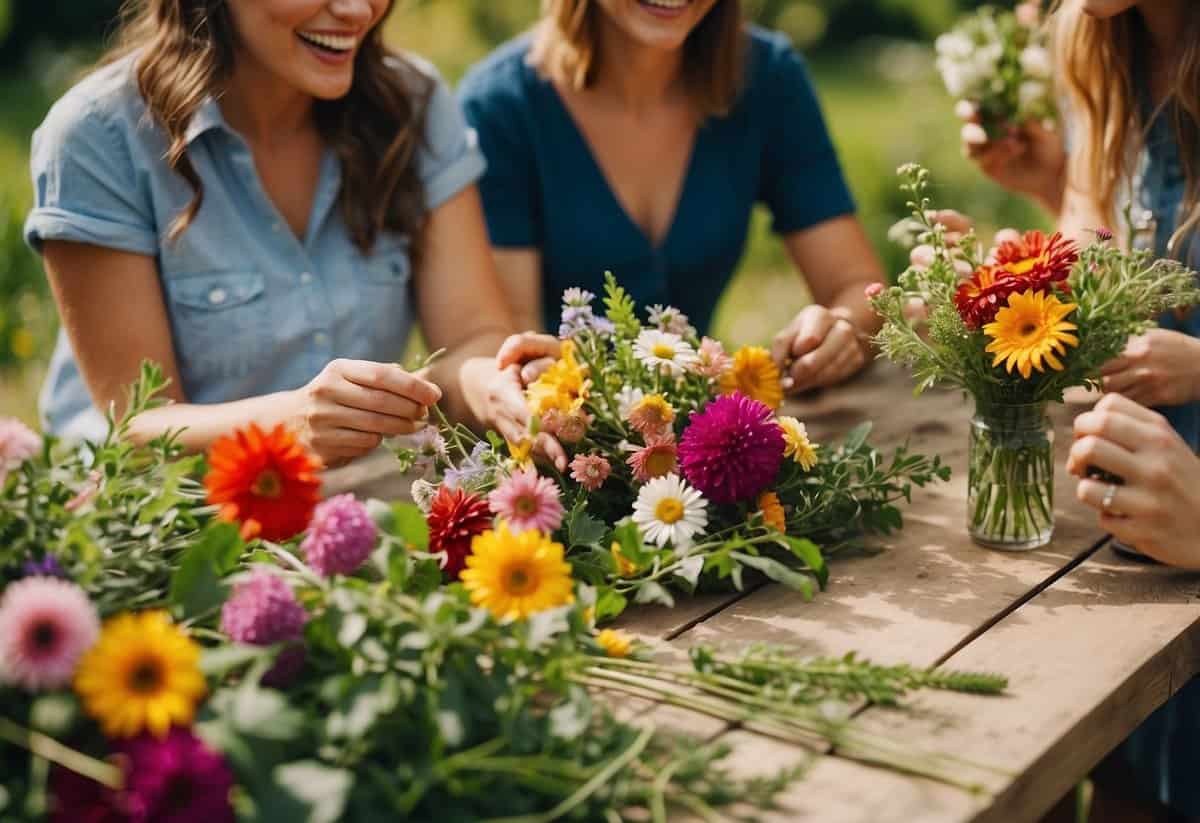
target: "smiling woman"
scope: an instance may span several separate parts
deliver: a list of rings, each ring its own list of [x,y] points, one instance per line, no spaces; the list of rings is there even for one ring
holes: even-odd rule
[[[391,5],[388,0],[138,0],[115,49],[94,72],[58,101],[34,136],[35,204],[25,226],[27,240],[43,254],[64,324],[41,401],[47,429],[61,435],[95,437],[104,431],[101,409],[117,404],[145,358],[162,363],[175,404],[139,415],[132,433],[143,440],[182,427],[184,444],[201,449],[237,425],[289,426],[328,464],[340,463],[372,450],[384,436],[413,432],[445,391],[447,409],[457,417],[510,429],[527,415],[514,378],[499,374],[489,356],[513,328],[494,274],[474,183],[485,165],[448,90],[428,64],[384,47],[379,28]],[[449,350],[425,379],[396,365],[414,320],[419,320],[432,347]]]

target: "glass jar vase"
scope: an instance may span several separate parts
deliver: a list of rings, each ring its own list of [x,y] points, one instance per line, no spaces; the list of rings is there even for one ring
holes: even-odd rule
[[[977,402],[975,414],[971,421],[968,455],[968,532],[975,542],[990,548],[1017,551],[1034,549],[1049,543],[1054,529],[1053,483],[1054,479],[1053,428],[1046,415],[1046,404],[985,404]]]

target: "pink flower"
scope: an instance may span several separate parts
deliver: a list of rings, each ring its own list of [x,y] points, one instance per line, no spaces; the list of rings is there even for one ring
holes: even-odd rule
[[[8,471],[14,469],[22,463],[38,454],[42,446],[42,438],[17,418],[0,418],[0,481],[2,483]]]
[[[236,585],[221,611],[221,628],[235,642],[253,645],[269,645],[299,638],[309,615],[297,600],[291,587],[279,577],[261,569],[256,571],[246,580]]]
[[[571,444],[579,443],[585,436],[593,418],[581,409],[566,413],[558,409],[550,409],[541,417],[541,429],[564,443]]]
[[[1094,230],[1095,235],[1100,242],[1108,242],[1112,240],[1114,236],[1113,232],[1111,229],[1102,226]]]
[[[76,495],[63,506],[68,512],[74,512],[84,506],[97,496],[103,484],[104,476],[100,471],[94,470],[89,473],[87,480]]]
[[[873,299],[884,291],[885,288],[883,284],[879,282],[875,282],[867,285],[864,289],[864,294],[867,299]]]
[[[488,502],[493,512],[507,521],[512,532],[519,533],[528,530],[537,530],[551,533],[560,526],[565,512],[560,499],[560,490],[553,480],[538,476],[533,468],[515,472],[488,495]]]
[[[679,445],[679,459],[684,477],[710,501],[721,504],[754,499],[775,480],[784,456],[785,444],[783,433],[769,406],[735,392],[712,400],[702,411],[693,413]]]
[[[645,483],[652,479],[665,476],[675,471],[677,460],[677,448],[673,433],[668,432],[666,435],[647,437],[647,445],[632,454],[626,461],[633,471],[634,479],[640,483]]]
[[[325,577],[331,577],[335,574],[349,575],[358,569],[366,560],[375,547],[378,535],[377,528],[365,506],[351,494],[342,494],[328,499],[316,506],[306,535],[301,545],[309,565]]]
[[[732,357],[725,352],[722,344],[718,341],[704,336],[698,349],[699,363],[696,369],[697,373],[710,378],[719,378],[730,369],[733,363]]]
[[[10,584],[0,599],[0,678],[32,691],[60,687],[70,682],[80,658],[95,642],[99,631],[99,620],[95,609],[81,588],[70,582],[48,577],[30,577]]]
[[[571,477],[588,491],[594,491],[600,488],[611,474],[611,465],[603,456],[595,454],[578,454],[570,463]]]

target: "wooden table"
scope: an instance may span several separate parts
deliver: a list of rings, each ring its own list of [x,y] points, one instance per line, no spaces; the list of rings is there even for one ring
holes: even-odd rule
[[[1135,727],[1199,670],[1200,660],[1200,576],[1124,559],[1112,551],[1092,512],[1074,500],[1075,483],[1061,470],[1070,436],[1068,408],[1057,413],[1056,535],[1049,547],[1023,554],[980,549],[967,538],[965,523],[967,424],[973,407],[958,394],[934,392],[914,399],[907,374],[878,363],[856,382],[791,408],[818,442],[830,442],[864,419],[875,420],[872,442],[885,449],[908,439],[915,450],[944,457],[955,473],[951,482],[916,491],[902,531],[881,543],[882,554],[833,560],[828,588],[810,603],[780,585],[763,585],[742,594],[681,600],[674,609],[648,607],[629,611],[620,624],[646,641],[676,652],[702,641],[732,652],[757,640],[790,645],[800,654],[839,655],[855,650],[874,661],[1002,672],[1011,679],[1007,696],[990,698],[935,692],[917,696],[903,713],[875,707],[860,709],[856,722],[919,747],[953,753],[1004,771],[963,774],[986,788],[977,794],[863,765],[830,751],[783,795],[781,808],[762,819],[781,821],[932,823],[1035,821]],[[755,775],[805,759],[803,750],[678,709],[634,701],[625,704],[626,713],[732,745],[735,770]]]

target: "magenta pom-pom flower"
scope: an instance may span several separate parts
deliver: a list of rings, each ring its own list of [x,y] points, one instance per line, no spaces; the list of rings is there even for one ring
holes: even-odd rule
[[[80,658],[94,644],[99,632],[99,619],[94,607],[83,590],[73,583],[50,577],[28,577],[9,585],[0,599],[0,679],[31,690],[59,688],[70,682]]]
[[[221,609],[221,629],[235,642],[253,645],[269,645],[298,638],[301,634],[308,617],[307,612],[297,600],[291,587],[281,578],[264,570],[257,570],[246,580],[236,585],[232,594]]]
[[[716,503],[729,503],[753,499],[775,480],[782,461],[785,445],[783,434],[769,407],[738,392],[713,399],[701,412],[693,412],[679,444],[679,464],[684,477],[709,500]]]
[[[234,781],[232,773],[223,758],[187,729],[174,728],[163,740],[150,735],[139,736],[124,742],[120,749],[127,758],[125,791],[123,799],[132,823],[153,823],[157,821],[171,821],[175,823],[231,823],[235,819],[230,797]]]
[[[511,530],[514,534],[529,530],[552,532],[560,526],[565,512],[560,499],[560,491],[556,483],[551,479],[538,476],[534,468],[515,472],[488,495],[488,502],[493,512],[507,521]]]
[[[317,505],[301,547],[310,566],[327,578],[337,574],[349,575],[358,569],[367,559],[376,546],[378,531],[365,506],[350,493],[332,497]]]

